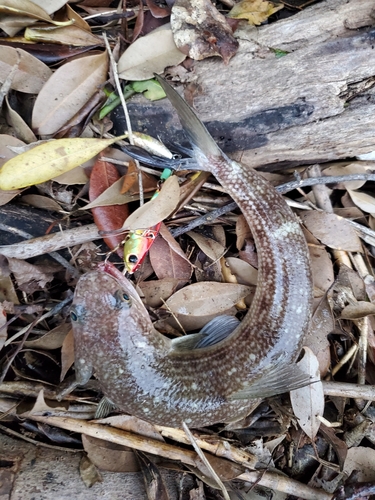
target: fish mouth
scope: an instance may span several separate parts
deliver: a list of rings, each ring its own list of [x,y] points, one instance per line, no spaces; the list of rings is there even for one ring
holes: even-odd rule
[[[116,280],[122,288],[129,292],[134,299],[139,301],[143,305],[142,301],[132,282],[127,279],[112,263],[107,261],[108,262],[101,262],[98,266],[98,271],[102,272],[110,276]]]

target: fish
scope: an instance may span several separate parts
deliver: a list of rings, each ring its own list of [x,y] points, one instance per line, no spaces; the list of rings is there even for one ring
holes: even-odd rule
[[[253,301],[243,320],[233,325],[231,332],[217,337],[211,331],[208,342],[192,344],[188,335],[185,339],[169,339],[156,330],[143,303],[131,282],[110,263],[101,263],[97,269],[82,276],[77,283],[71,313],[75,347],[75,362],[76,384],[84,386],[94,374],[105,396],[120,410],[153,423],[173,427],[180,427],[184,421],[190,428],[235,421],[247,415],[255,399],[277,395],[310,383],[309,378],[295,365],[311,320],[313,286],[308,248],[298,220],[282,197],[258,172],[229,158],[218,146],[196,113],[165,80],[157,78],[177,113],[193,149],[193,158],[200,170],[211,172],[237,204],[250,226],[257,248],[259,263],[257,287]]]

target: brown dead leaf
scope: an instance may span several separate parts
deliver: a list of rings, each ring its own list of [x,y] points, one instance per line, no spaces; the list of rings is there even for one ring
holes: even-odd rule
[[[0,82],[4,84],[4,82],[14,66],[18,64],[17,68],[13,77],[11,85],[12,89],[27,93],[38,93],[46,82],[52,75],[52,71],[43,63],[33,56],[21,49],[17,49],[7,46],[0,46]]]
[[[5,96],[5,117],[7,121],[8,125],[12,127],[16,136],[24,142],[29,143],[36,142],[37,138],[30,128],[19,114],[11,107],[7,96]]]
[[[222,257],[226,253],[226,248],[222,245],[213,239],[205,236],[197,232],[193,231],[190,231],[186,234],[191,237],[202,251],[211,259],[214,261],[216,261]]]
[[[107,77],[108,61],[107,52],[86,56],[68,62],[56,70],[38,95],[37,99],[34,106],[32,120],[32,126],[36,133],[44,135],[51,135],[58,131],[62,126],[76,114],[77,110],[82,107],[105,81]]]
[[[133,451],[127,447],[82,434],[82,442],[85,450],[89,458],[99,469],[114,472],[135,472],[139,471],[139,466],[135,455]]]
[[[1,301],[0,304],[0,352],[4,344],[7,339],[7,329],[6,325],[7,321],[7,315],[3,305]]]
[[[238,283],[245,285],[252,286],[257,285],[258,273],[257,269],[252,266],[246,262],[238,258],[232,257],[227,257],[225,260],[229,266],[232,273],[236,276]]]
[[[357,473],[356,477],[356,481],[359,482],[375,481],[375,450],[368,447],[361,446],[359,447],[354,447],[349,449],[347,455],[344,466],[344,471],[348,476],[355,470]]]
[[[61,367],[60,382],[63,381],[67,372],[74,363],[74,339],[73,332],[74,331],[70,330],[64,339],[62,346],[61,355]]]
[[[102,39],[88,31],[78,26],[73,25],[71,26],[41,28],[43,27],[28,27],[25,31],[25,39],[32,42],[49,43],[59,44],[80,47],[98,46],[103,45]]]
[[[338,217],[334,214],[324,212],[312,211],[310,212],[301,214],[300,216],[303,222],[310,232],[323,243],[331,248],[341,250],[356,252],[362,252],[362,246],[359,238],[354,228],[344,219]]]
[[[354,191],[348,189],[348,192],[353,202],[362,210],[375,216],[375,197],[363,192]]]
[[[310,348],[317,358],[319,363],[319,370],[322,378],[326,375],[329,369],[331,361],[330,344],[328,340],[328,336],[334,329],[334,320],[327,296],[324,295],[313,315],[309,329],[309,330],[304,340],[304,345]]]
[[[324,176],[336,176],[356,174],[365,174],[367,171],[364,164],[367,162],[357,161],[344,166],[339,164],[333,165],[327,168],[322,172]],[[333,189],[346,189],[355,190],[360,188],[367,182],[364,180],[360,181],[353,181],[335,184]]]
[[[316,417],[323,416],[324,408],[324,396],[322,384],[320,381],[319,364],[317,359],[313,352],[307,347],[304,348],[305,353],[303,358],[297,364],[302,371],[310,376],[314,383],[290,392],[290,396],[293,409],[301,427],[311,440],[315,438],[320,426],[320,420]]]
[[[80,461],[79,468],[80,472],[80,476],[87,489],[91,487],[98,482],[102,482],[102,477],[99,471],[96,467],[86,455],[83,455]]]
[[[34,290],[44,289],[47,283],[51,282],[54,278],[55,269],[46,270],[40,266],[33,265],[23,260],[8,258],[9,268],[16,280],[19,289],[31,294]]]
[[[25,347],[34,348],[38,348],[48,350],[52,350],[60,348],[62,346],[65,339],[71,329],[70,323],[62,323],[55,328],[48,332],[44,335],[34,340],[24,342]]]
[[[357,303],[347,305],[341,312],[341,318],[343,319],[354,320],[362,318],[371,315],[375,314],[375,304],[369,302],[361,301],[355,302]]]
[[[54,211],[61,212],[63,211],[62,207],[54,200],[50,197],[33,194],[28,195],[20,196],[19,200],[22,202],[34,207],[43,209],[44,210]]]
[[[192,270],[192,266],[177,242],[169,232],[167,228],[163,225],[159,235],[150,248],[149,252],[151,264],[159,280],[167,278],[180,280],[180,286],[191,278]]]
[[[178,48],[192,59],[199,60],[214,56],[222,57],[226,65],[237,51],[239,46],[238,42],[234,37],[232,31],[224,17],[209,0],[176,0],[172,8],[171,19],[171,25],[175,42]]]
[[[194,316],[202,316],[222,313],[234,305],[251,292],[250,288],[244,285],[227,283],[205,282],[199,282],[188,286],[177,292],[167,301],[168,308],[173,312],[179,315]]]
[[[149,281],[144,281],[139,284],[140,290],[141,288],[143,294],[144,294],[147,305],[153,308],[157,308],[162,306],[163,302],[169,298],[177,289],[178,285],[182,282],[178,279],[170,278],[166,278],[162,279]]]
[[[236,19],[247,19],[250,25],[259,25],[263,22],[267,20],[271,15],[283,8],[283,4],[276,4],[272,2],[265,0],[242,0],[233,7],[229,13],[228,17]]]
[[[124,229],[139,229],[152,227],[168,217],[174,211],[178,204],[180,196],[179,184],[176,176],[170,176],[164,183],[157,197],[140,207],[128,217],[124,225]]]

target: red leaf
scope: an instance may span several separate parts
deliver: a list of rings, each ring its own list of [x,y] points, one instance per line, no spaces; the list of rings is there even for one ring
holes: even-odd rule
[[[94,200],[121,177],[113,163],[101,161],[99,158],[93,167],[90,179],[90,183],[89,196],[90,202]],[[121,228],[129,214],[128,205],[111,205],[113,206],[94,207],[92,211],[95,223],[99,230],[106,231],[116,230]],[[113,249],[123,241],[125,235],[119,234],[108,235],[103,238],[108,247]],[[119,249],[117,252],[121,257],[123,252]]]

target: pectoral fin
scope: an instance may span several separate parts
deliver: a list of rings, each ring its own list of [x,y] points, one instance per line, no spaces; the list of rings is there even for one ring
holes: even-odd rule
[[[249,399],[269,397],[291,391],[305,386],[317,380],[304,372],[295,364],[282,366],[277,365],[264,375],[230,396],[229,399]]]
[[[175,350],[182,350],[184,351],[207,347],[218,343],[230,335],[239,324],[240,322],[235,316],[223,315],[215,318],[204,326],[199,333],[193,334],[178,338],[172,340],[172,348]]]
[[[224,155],[204,125],[198,117],[195,112],[176,91],[171,85],[158,75],[154,75],[162,87],[171,103],[176,110],[183,128],[193,147],[208,157],[214,156],[219,157]]]

